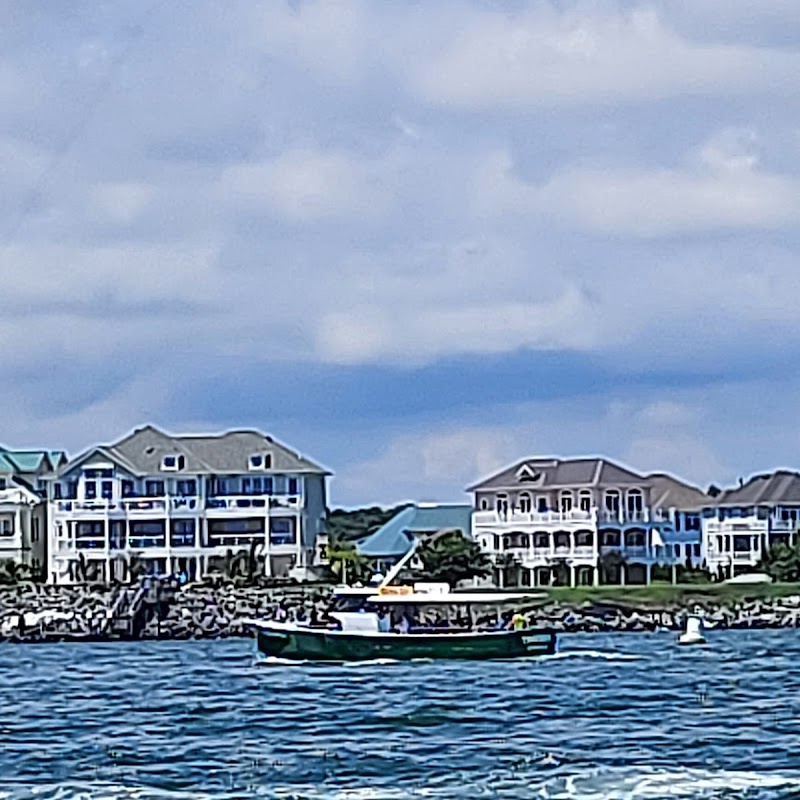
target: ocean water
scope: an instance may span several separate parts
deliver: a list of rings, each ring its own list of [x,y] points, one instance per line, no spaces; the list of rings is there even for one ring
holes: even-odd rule
[[[669,633],[563,636],[559,655],[541,660],[489,663],[388,663],[339,666],[268,664],[257,658],[251,641],[128,643],[0,646],[0,798],[165,798],[307,798],[315,800],[404,800],[408,798],[726,798],[800,798],[800,631],[710,632],[707,648],[679,648]]]

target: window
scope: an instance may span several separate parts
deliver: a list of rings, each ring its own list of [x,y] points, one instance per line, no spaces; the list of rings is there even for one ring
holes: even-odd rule
[[[241,544],[248,545],[255,539],[263,541],[265,521],[263,517],[250,518],[223,520],[225,519],[208,519],[208,546],[215,546],[224,545],[229,546]]]
[[[211,497],[227,495],[227,480],[215,477],[210,478],[208,483],[209,489],[208,493]]]
[[[248,495],[252,493],[252,481],[248,478],[244,478],[242,481],[242,495]]]
[[[167,471],[177,471],[185,468],[185,457],[182,455],[175,454],[169,455],[163,457],[161,465],[162,470]]]
[[[605,493],[605,507],[606,511],[618,514],[620,506],[620,496],[618,491],[614,490],[611,490]]]
[[[681,554],[681,547],[679,544],[675,544],[677,545],[674,545],[674,557],[679,558]]]
[[[113,496],[113,481],[102,481],[101,486],[101,495],[103,499],[111,500]]]
[[[166,543],[165,524],[163,520],[152,520],[148,521],[130,521],[129,547],[134,548],[145,548],[164,547]]]
[[[501,514],[506,514],[508,511],[508,500],[507,495],[503,494],[498,494],[496,498],[496,511]]]
[[[5,490],[7,487],[7,479],[5,478],[0,478],[0,490]]]
[[[13,524],[13,520],[9,518],[5,518],[0,521],[0,536],[6,537],[13,536],[14,531]]]
[[[145,496],[150,497],[159,497],[164,495],[165,491],[164,480],[147,480],[145,483]]]
[[[110,548],[118,550],[125,548],[125,522],[121,520],[111,521],[110,536]]]
[[[693,553],[695,558],[699,558],[701,554],[701,548],[700,544],[696,543],[693,546]]]
[[[541,496],[537,498],[537,511],[540,513],[546,513],[548,510],[548,502],[546,497]]]
[[[290,495],[294,495],[298,494],[298,482],[297,478],[292,477],[288,479],[288,486],[287,493]]]
[[[110,468],[89,468],[83,470],[84,477],[88,479],[108,479],[113,477],[113,470]]]
[[[196,496],[197,492],[197,485],[196,480],[193,479],[189,480],[178,480],[176,486],[177,494],[182,497],[187,497]]]
[[[195,544],[196,524],[194,519],[174,519],[171,524],[171,544],[175,547],[193,547]]]
[[[76,524],[75,535],[75,545],[77,549],[103,549],[105,541],[105,536],[102,522],[95,522],[83,521]]]
[[[134,485],[133,481],[129,480],[123,480],[121,483],[121,494],[123,498],[126,498],[134,496]]]
[[[86,481],[84,484],[84,495],[85,499],[89,500],[97,498],[97,487],[95,481]]]
[[[280,518],[270,518],[270,545],[291,545],[296,543],[296,522],[294,518],[290,517]]]
[[[526,492],[519,495],[519,508],[522,513],[530,513],[532,508],[532,502],[530,494]]]
[[[627,492],[627,509],[629,513],[633,515],[640,514],[643,508],[643,497],[641,491],[637,489],[632,489]]]
[[[485,497],[480,499],[480,509],[483,510],[488,510],[489,506],[489,502]]]
[[[264,484],[263,493],[266,495],[272,495],[274,492],[274,481],[272,477],[264,477]]]
[[[249,457],[249,468],[252,470],[270,469],[272,465],[272,459],[271,454],[268,453],[264,454],[254,454]]]
[[[67,490],[66,499],[77,499],[78,481],[76,480],[72,480],[67,482]]]
[[[579,501],[579,506],[580,510],[587,513],[591,511],[592,500],[591,496],[591,492],[584,490],[580,492]]]
[[[573,498],[572,493],[568,491],[561,492],[560,501],[560,508],[561,512],[571,512],[573,505]]]
[[[62,498],[62,487],[60,483],[56,482],[54,485],[54,499],[58,500]]]

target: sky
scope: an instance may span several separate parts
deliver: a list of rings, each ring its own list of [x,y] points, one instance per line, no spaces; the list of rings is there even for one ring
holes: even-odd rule
[[[800,9],[798,0],[673,0],[588,2],[255,0],[73,0],[69,3],[0,0],[0,440],[8,447],[63,447],[73,454],[150,421],[176,433],[257,427],[332,470],[331,505],[465,500],[464,487],[525,457],[603,455],[644,471],[668,471],[705,487],[777,467],[800,468]]]

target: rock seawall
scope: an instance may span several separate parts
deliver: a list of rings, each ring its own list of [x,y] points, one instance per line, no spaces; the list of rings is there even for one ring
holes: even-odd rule
[[[581,603],[551,602],[528,609],[528,617],[533,624],[560,632],[590,632],[680,630],[687,614],[700,612],[711,627],[735,629],[800,627],[800,589],[796,595],[734,600],[709,597],[682,605],[666,604],[662,606],[620,600],[586,601]],[[331,589],[324,586],[242,587],[238,586],[193,584],[179,589],[161,615],[153,614],[141,631],[141,639],[210,639],[250,635],[245,622],[249,618],[272,619],[280,607],[291,617],[301,611],[306,617],[326,609]],[[110,610],[120,589],[98,586],[63,587],[23,584],[0,588],[0,640],[20,642],[63,640],[101,640],[118,638],[109,622]]]

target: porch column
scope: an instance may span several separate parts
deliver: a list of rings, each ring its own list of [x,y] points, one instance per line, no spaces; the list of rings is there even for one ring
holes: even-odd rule
[[[573,588],[576,586],[576,570],[574,565],[571,563],[569,568],[570,574],[570,587]]]
[[[626,565],[621,563],[620,568],[620,585],[625,587],[626,583]]]
[[[652,564],[648,562],[646,565],[646,585],[650,585],[652,578],[651,579],[652,571]]]
[[[599,586],[599,569],[597,565],[592,567],[592,585],[595,587]]]

